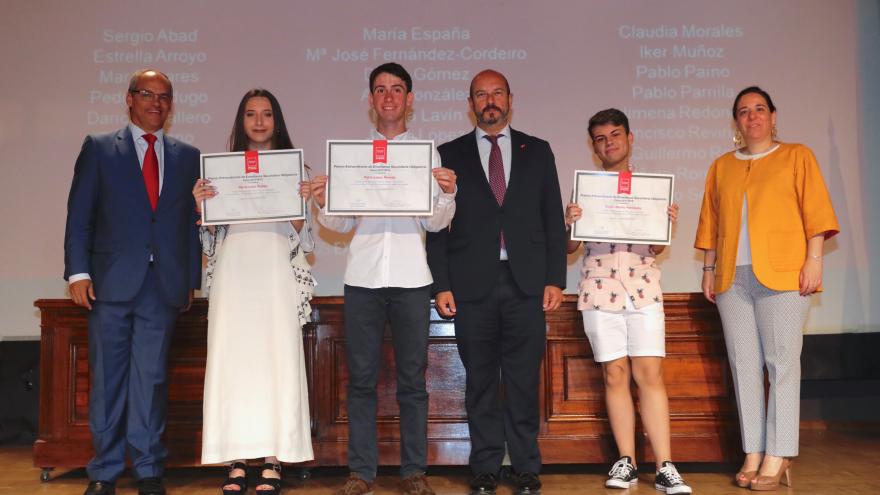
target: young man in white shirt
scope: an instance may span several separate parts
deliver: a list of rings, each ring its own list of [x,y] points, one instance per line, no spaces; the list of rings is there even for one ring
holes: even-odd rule
[[[371,495],[378,459],[376,414],[377,398],[376,389],[385,323],[390,321],[397,376],[397,395],[400,411],[401,490],[404,494],[421,495],[433,494],[425,476],[427,464],[427,424],[428,396],[425,383],[430,307],[430,288],[433,280],[426,260],[424,237],[426,231],[434,232],[447,228],[455,212],[456,177],[452,170],[440,167],[436,150],[433,175],[436,183],[432,216],[412,217],[388,216],[353,217],[325,215],[327,175],[316,177],[312,182],[312,194],[319,207],[318,221],[327,228],[342,233],[353,231],[344,278],[344,308],[347,358],[349,373],[348,398],[349,437],[348,460],[350,475],[345,485],[335,493],[342,495]],[[411,76],[397,63],[386,63],[374,69],[370,76],[370,108],[376,124],[369,139],[377,140],[410,140],[405,123],[414,99]]]

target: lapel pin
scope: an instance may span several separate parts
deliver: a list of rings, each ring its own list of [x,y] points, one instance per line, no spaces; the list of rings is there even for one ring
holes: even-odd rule
[[[520,148],[523,149],[527,148],[526,147],[526,145],[525,144],[521,144]]]

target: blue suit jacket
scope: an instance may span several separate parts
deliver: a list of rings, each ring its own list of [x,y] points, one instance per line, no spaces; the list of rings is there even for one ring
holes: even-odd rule
[[[76,273],[90,273],[98,301],[113,302],[129,301],[135,298],[146,275],[152,255],[162,299],[172,306],[186,306],[190,289],[199,289],[201,277],[201,257],[192,187],[199,176],[199,151],[194,147],[169,137],[164,137],[164,166],[163,183],[155,214],[151,209],[131,132],[127,126],[115,132],[86,137],[77,160],[69,198],[65,238],[65,279]]]

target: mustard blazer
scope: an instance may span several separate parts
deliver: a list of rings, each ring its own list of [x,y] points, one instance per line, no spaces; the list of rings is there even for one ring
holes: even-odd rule
[[[776,150],[758,159],[748,160],[737,158],[734,151],[727,153],[715,160],[707,174],[699,222],[694,247],[700,249],[717,251],[715,278],[715,293],[722,293],[732,286],[735,273],[743,197],[747,197],[747,215],[753,272],[758,280],[768,288],[779,291],[799,290],[799,275],[806,258],[807,240],[822,233],[828,239],[839,232],[838,222],[818,164],[812,151],[804,145],[781,143]]]

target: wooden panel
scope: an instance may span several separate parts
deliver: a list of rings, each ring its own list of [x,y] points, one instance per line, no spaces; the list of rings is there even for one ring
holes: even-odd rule
[[[731,461],[738,457],[738,431],[724,345],[717,311],[698,294],[666,294],[667,356],[663,366],[669,393],[675,458],[684,461]],[[547,314],[547,339],[540,394],[542,422],[539,439],[545,463],[607,462],[616,455],[605,410],[601,369],[592,359],[574,296],[567,296],[561,309]],[[40,309],[42,330],[41,361],[40,433],[34,448],[34,464],[41,467],[83,467],[92,455],[88,427],[88,359],[86,313],[68,300],[39,300],[34,304]],[[304,329],[303,335],[312,417],[312,433],[316,459],[312,465],[345,465],[347,436],[345,340],[341,297],[318,297],[313,302],[313,323]],[[170,451],[169,466],[199,465],[203,387],[206,352],[207,301],[197,300],[191,311],[180,316],[169,356],[169,411],[165,439]],[[464,372],[455,346],[453,322],[440,319],[433,311],[429,337],[429,361],[426,379],[429,393],[429,463],[445,465],[467,464],[469,450],[468,433],[464,405]],[[395,396],[394,360],[389,335],[385,336],[378,390],[378,424],[380,464],[399,464],[398,409]],[[650,450],[640,426],[637,436],[639,455],[650,459]]]

